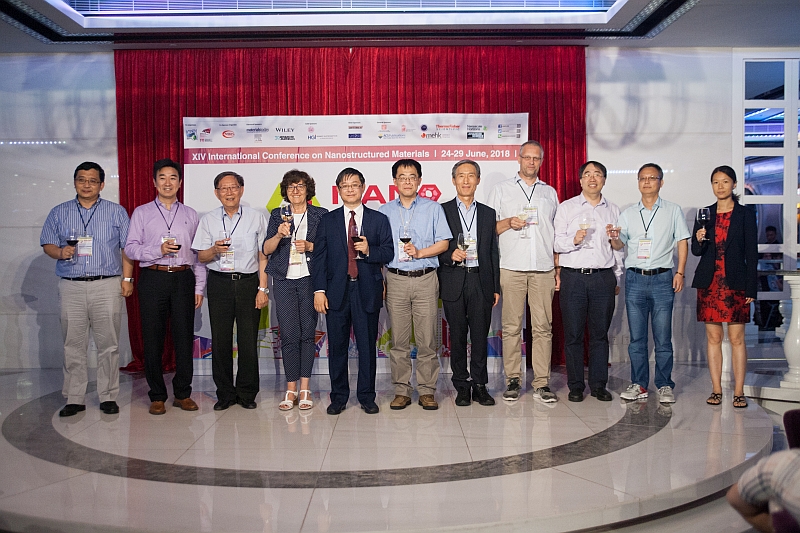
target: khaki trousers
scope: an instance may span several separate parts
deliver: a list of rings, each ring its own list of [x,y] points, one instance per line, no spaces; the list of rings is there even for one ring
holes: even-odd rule
[[[555,290],[554,270],[543,272],[535,271],[514,271],[500,268],[500,280],[503,300],[502,307],[502,336],[504,368],[507,380],[521,377],[521,334],[526,296],[531,310],[532,344],[528,350],[534,373],[533,387],[537,388],[548,386],[550,374],[552,343],[552,301]]]
[[[411,396],[413,388],[410,382],[412,371],[412,362],[410,352],[412,325],[417,348],[416,365],[417,389],[420,395],[427,394],[434,394],[440,369],[435,336],[435,328],[437,319],[439,286],[436,272],[434,271],[420,277],[412,278],[388,272],[386,277],[387,283],[386,308],[391,321],[392,337],[392,347],[390,351],[390,359],[391,373],[396,395]]]

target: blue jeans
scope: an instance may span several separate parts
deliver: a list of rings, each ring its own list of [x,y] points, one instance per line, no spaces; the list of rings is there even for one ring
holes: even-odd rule
[[[649,381],[648,319],[650,319],[655,347],[655,387],[660,388],[666,385],[674,388],[674,382],[670,379],[673,363],[673,351],[671,339],[672,314],[674,295],[672,284],[673,276],[672,271],[652,276],[641,275],[626,269],[625,291],[627,315],[630,333],[629,355],[631,363],[631,381],[647,389]]]

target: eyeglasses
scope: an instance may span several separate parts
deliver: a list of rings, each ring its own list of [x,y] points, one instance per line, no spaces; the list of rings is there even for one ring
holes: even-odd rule
[[[637,177],[637,181],[647,183],[655,181],[659,181],[663,178],[658,177],[654,177],[649,176],[645,177]]]
[[[520,160],[521,159],[526,162],[532,162],[539,163],[542,161],[542,157],[526,156],[520,156]]]
[[[357,183],[359,184],[341,184],[337,187],[341,190],[357,190],[361,188],[363,184]]]
[[[93,187],[99,186],[101,183],[101,181],[94,179],[77,178],[75,181],[78,185],[85,185],[87,184]]]
[[[306,190],[307,186],[304,184],[296,184],[292,185],[288,185],[287,187],[287,191],[297,192]]]
[[[413,183],[415,182],[420,178],[416,177],[409,177],[406,176],[402,177],[396,177],[395,180],[396,181],[400,183]]]
[[[242,187],[237,185],[238,186],[219,187],[215,190],[219,190],[223,193],[227,193],[239,191],[238,190]]]

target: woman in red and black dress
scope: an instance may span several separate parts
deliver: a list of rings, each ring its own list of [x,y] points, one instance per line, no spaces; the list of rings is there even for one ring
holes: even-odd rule
[[[720,166],[713,170],[711,176],[712,190],[718,201],[710,206],[711,218],[704,230],[699,222],[695,222],[692,240],[692,253],[700,258],[692,284],[697,290],[697,320],[705,323],[707,339],[707,356],[713,390],[706,403],[718,406],[722,400],[722,389],[721,385],[723,322],[728,323],[728,334],[732,349],[732,364],[735,382],[733,406],[739,408],[748,407],[743,391],[747,361],[744,324],[750,321],[750,305],[757,296],[757,231],[755,214],[753,210],[739,204],[737,195],[733,192],[737,182],[735,171],[730,166]]]

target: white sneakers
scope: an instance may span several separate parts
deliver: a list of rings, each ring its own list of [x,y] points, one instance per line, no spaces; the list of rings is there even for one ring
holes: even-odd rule
[[[648,390],[635,383],[633,383],[628,386],[626,390],[620,394],[620,397],[625,400],[633,401],[634,400],[643,399],[648,397]],[[659,401],[661,403],[668,404],[675,403],[675,397],[673,389],[668,386],[664,386],[658,389]]]

